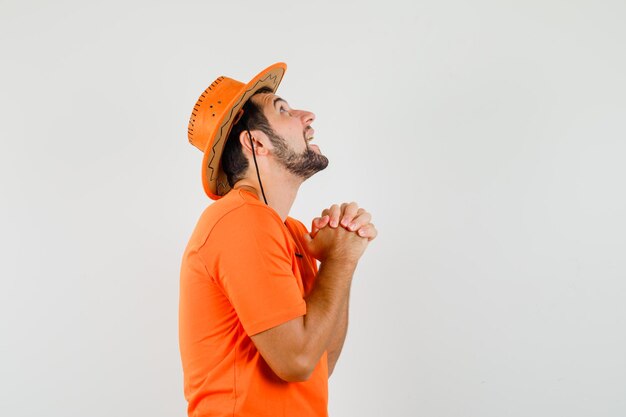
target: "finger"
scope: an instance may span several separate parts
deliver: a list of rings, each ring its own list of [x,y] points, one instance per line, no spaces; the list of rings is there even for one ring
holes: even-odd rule
[[[355,229],[350,228],[350,224],[354,222],[357,217],[367,212],[362,208],[358,208],[355,215],[351,221],[346,228],[353,231],[358,229],[358,227],[353,228]],[[363,225],[369,222],[369,221],[367,222],[361,222],[361,225]]]
[[[339,224],[343,226],[343,218],[346,208],[348,205],[348,203],[342,203],[340,206]]]
[[[329,223],[331,227],[335,228],[337,227],[339,223],[340,211],[340,207],[336,204],[335,204],[330,207],[329,211],[330,221]]]
[[[342,204],[343,212],[341,223],[342,227],[347,227],[352,222],[354,218],[357,214],[359,208],[356,202],[352,202],[348,204]]]
[[[320,229],[321,229],[327,226],[329,221],[329,217],[330,216],[326,215],[321,217],[317,217],[312,220],[311,232],[313,237]]]
[[[317,232],[320,229],[318,225],[321,218],[317,217],[319,218],[314,218],[311,223],[310,235],[314,237]]]
[[[316,217],[312,219],[311,226],[311,231],[318,229],[319,231],[321,220],[322,222],[322,217]]]
[[[319,222],[319,227],[320,229],[327,226],[330,220],[330,217],[327,215],[326,215],[322,217]]]
[[[366,238],[370,241],[374,240],[377,236],[378,234],[377,230],[373,224],[371,223],[370,223],[362,227],[357,231],[358,235],[364,238]]]
[[[368,224],[371,222],[371,216],[369,212],[364,211],[362,214],[356,216],[352,221],[347,228],[349,229],[347,230],[355,231]]]

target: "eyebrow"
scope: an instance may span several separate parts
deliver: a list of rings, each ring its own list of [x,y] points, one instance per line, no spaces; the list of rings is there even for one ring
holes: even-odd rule
[[[273,106],[276,107],[276,104],[281,101],[288,105],[287,101],[286,101],[280,97],[276,97],[273,101]]]

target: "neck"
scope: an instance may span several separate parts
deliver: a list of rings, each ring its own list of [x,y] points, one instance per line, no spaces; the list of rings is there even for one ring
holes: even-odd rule
[[[261,172],[261,179],[268,206],[269,206],[277,212],[284,223],[295,200],[301,181],[295,181],[282,173],[278,176],[274,176]],[[241,180],[236,183],[233,188],[238,189],[244,189],[253,192],[263,203],[263,195],[255,172],[254,177],[248,177]]]

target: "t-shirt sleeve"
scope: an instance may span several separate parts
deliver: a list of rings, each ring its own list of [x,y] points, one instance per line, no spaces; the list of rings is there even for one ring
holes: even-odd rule
[[[284,228],[277,216],[265,207],[244,205],[223,217],[214,227],[207,241],[200,250],[202,258],[209,261],[207,265],[214,282],[221,287],[234,309],[247,334],[251,336],[295,318],[306,314],[306,304],[293,269],[291,251]]]

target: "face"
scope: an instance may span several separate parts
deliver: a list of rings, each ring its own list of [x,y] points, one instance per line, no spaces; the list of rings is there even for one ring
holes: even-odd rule
[[[258,101],[273,131],[269,136],[274,148],[273,152],[277,161],[289,171],[302,179],[306,179],[328,166],[328,159],[320,151],[318,146],[310,143],[313,139],[314,131],[310,124],[316,119],[313,113],[301,110],[291,109],[286,101],[273,94],[259,94]]]

